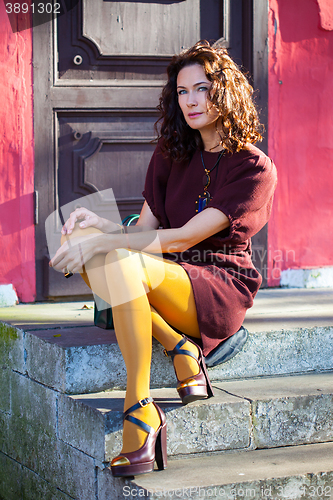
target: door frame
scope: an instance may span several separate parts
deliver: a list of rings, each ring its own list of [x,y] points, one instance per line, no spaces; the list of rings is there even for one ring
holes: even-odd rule
[[[78,107],[73,104],[68,88],[61,85],[55,80],[56,73],[55,42],[53,30],[53,21],[33,27],[33,70],[34,92],[34,136],[35,170],[35,241],[39,243],[36,247],[36,300],[45,300],[44,270],[48,263],[48,254],[44,224],[40,223],[47,218],[49,207],[57,208],[55,175],[57,164],[54,141],[57,136],[56,131],[56,114],[62,110],[74,110]],[[260,112],[261,121],[265,127],[265,137],[260,146],[267,155],[268,117],[268,17],[269,7],[268,0],[243,0],[243,16],[247,21],[244,25],[244,38],[251,41],[243,52],[246,56],[246,66],[253,76],[253,86],[257,89],[256,100]],[[153,101],[157,103],[163,84],[157,84],[150,90],[149,101],[147,99],[146,85],[136,82],[121,88],[111,82],[109,87],[95,85],[90,87],[85,87],[86,100],[80,103],[80,109],[91,109],[91,102],[94,102],[94,110],[105,110],[105,102],[108,102],[108,111],[144,108],[154,110],[151,106],[151,92],[155,93]],[[263,286],[267,286],[267,225],[260,232],[255,241],[254,249],[262,249],[259,266],[263,275]],[[118,105],[120,92],[123,97],[126,92],[126,107]],[[134,97],[133,86],[140,92],[141,98]],[[50,189],[45,190],[46,183]],[[70,288],[70,279],[67,284]],[[61,301],[61,296],[56,298]],[[90,94],[93,99],[89,99]]]

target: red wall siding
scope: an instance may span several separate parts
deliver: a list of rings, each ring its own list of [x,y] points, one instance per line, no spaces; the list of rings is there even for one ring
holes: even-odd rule
[[[279,285],[279,270],[303,268],[313,268],[321,266],[333,266],[333,84],[333,17],[332,0],[270,0],[269,31],[269,154],[276,163],[279,175],[279,183],[276,194],[274,210],[269,225],[269,273],[269,286]]]
[[[1,240],[0,251],[0,284],[13,284],[21,301],[26,302],[33,301],[35,296],[35,252],[33,214],[34,169],[33,128],[33,96],[32,73],[32,29],[27,29],[13,33],[6,13],[4,3],[0,2],[0,136],[0,236]],[[24,19],[18,19],[19,28],[25,28]]]

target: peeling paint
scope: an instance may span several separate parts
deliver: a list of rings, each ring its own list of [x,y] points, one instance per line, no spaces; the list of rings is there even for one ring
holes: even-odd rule
[[[330,0],[316,0],[319,9],[320,27],[321,29],[329,31],[333,31],[333,12],[332,1]]]

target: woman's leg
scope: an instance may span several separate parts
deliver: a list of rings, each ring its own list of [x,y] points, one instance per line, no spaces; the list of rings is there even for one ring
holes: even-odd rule
[[[161,343],[167,351],[172,350],[181,339],[181,335],[173,329],[153,307],[151,307],[152,317],[152,331],[153,337]],[[176,355],[173,362],[176,373],[179,380],[184,380],[199,373],[199,369],[197,361],[190,357]],[[191,351],[194,355],[198,357],[199,351],[191,342],[186,342],[181,348]],[[194,337],[192,330],[191,332],[183,332],[186,334]]]
[[[108,254],[106,258],[105,274],[110,293],[110,298],[113,309],[113,315],[117,339],[127,368],[127,387],[124,408],[125,410],[150,394],[150,375],[152,340],[152,323],[154,327],[154,334],[167,349],[171,349],[178,343],[182,336],[176,332],[163,320],[160,314],[165,314],[168,321],[185,333],[199,334],[194,299],[190,281],[186,273],[181,266],[151,255],[130,252],[125,249],[118,249]],[[125,421],[123,435],[123,453],[133,451],[143,446],[147,433],[129,421]],[[159,416],[152,404],[134,411],[134,416],[144,421],[156,429],[160,426]],[[187,356],[176,356],[183,359],[183,363],[179,362],[179,366],[186,365],[182,374],[177,372],[180,379],[197,374],[199,370],[197,362]],[[191,342],[183,346],[198,354],[197,348]],[[150,301],[156,310],[151,311]],[[161,282],[161,271],[165,278]],[[140,256],[144,261],[143,268]],[[162,313],[156,312],[158,307]]]
[[[110,297],[105,275],[105,254],[96,254],[90,261],[85,264],[83,272],[80,275],[93,292],[105,301],[110,304]],[[83,237],[94,233],[103,234],[101,231],[95,228],[90,228],[80,229],[78,223],[77,222],[71,235],[61,235],[61,245],[68,241],[78,237],[82,238]],[[74,240],[73,244],[75,244]]]
[[[190,281],[184,269],[179,265],[151,255],[120,249],[109,253],[105,259],[105,255],[97,255],[87,263],[82,277],[95,293],[112,305],[116,336],[126,365],[127,373],[127,388],[124,406],[125,410],[142,399],[149,396],[152,334],[157,338],[167,350],[172,350],[182,337],[170,325],[189,335],[200,337],[193,293]],[[144,444],[147,433],[129,421],[124,421],[123,453],[137,450]],[[198,363],[188,356],[175,356],[175,365],[178,377],[182,380],[198,373]],[[154,405],[148,405],[135,411],[135,416],[157,429],[161,423]],[[71,234],[70,239],[97,231],[89,229],[84,230],[78,229]],[[188,342],[182,347],[198,355],[198,349],[192,344]],[[63,236],[62,243],[67,239]],[[142,257],[144,264],[142,268]]]

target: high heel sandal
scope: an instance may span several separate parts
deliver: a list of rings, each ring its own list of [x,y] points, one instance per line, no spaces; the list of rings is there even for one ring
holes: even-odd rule
[[[199,373],[188,378],[182,381],[179,380],[176,371],[175,371],[178,383],[177,390],[184,405],[196,400],[213,397],[214,395],[212,387],[208,374],[202,351],[199,346],[183,335],[183,337],[175,347],[173,350],[167,351],[165,348],[164,353],[166,356],[170,356],[174,364],[174,357],[179,354],[190,356],[196,360],[200,369]],[[199,357],[198,357],[190,351],[180,349],[187,341],[195,345],[199,351]]]
[[[152,472],[154,467],[155,459],[159,470],[165,469],[167,465],[167,445],[166,422],[165,414],[154,401],[152,397],[148,397],[141,400],[124,412],[123,419],[131,422],[137,425],[146,431],[148,435],[144,444],[139,450],[133,452],[123,453],[113,459],[111,463],[112,474],[116,477],[131,476]],[[147,406],[152,401],[158,412],[161,422],[159,427],[156,432],[154,428],[142,421],[128,414],[140,408]]]

